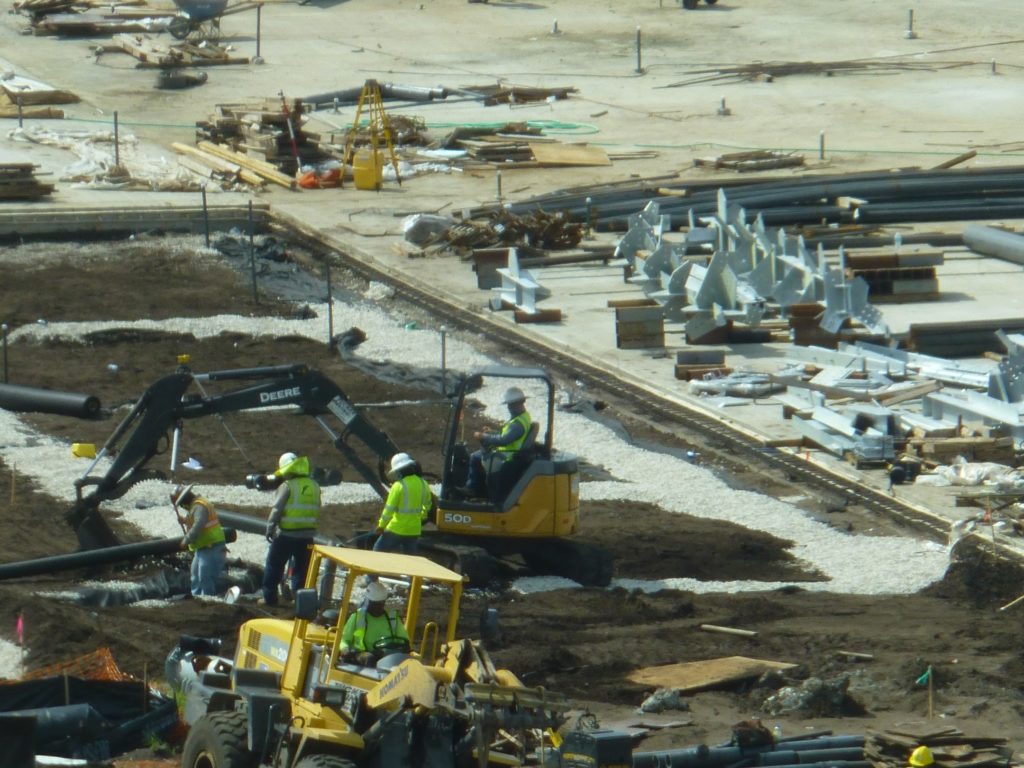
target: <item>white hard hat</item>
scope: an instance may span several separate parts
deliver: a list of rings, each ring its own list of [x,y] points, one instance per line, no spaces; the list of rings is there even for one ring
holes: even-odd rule
[[[279,459],[279,470],[284,468],[296,460],[298,457],[295,453],[291,452],[286,452],[281,455]]]
[[[366,599],[370,602],[385,602],[389,595],[388,589],[382,584],[376,581],[369,584],[366,590]]]
[[[525,401],[526,396],[520,388],[516,387],[510,387],[505,392],[502,399],[503,404],[507,404]]]
[[[193,488],[193,484],[186,484],[178,484],[171,492],[170,496],[172,503],[176,505],[184,499],[187,499]]]
[[[391,460],[390,470],[392,474],[415,464],[415,460],[407,453],[402,452],[394,455]]]

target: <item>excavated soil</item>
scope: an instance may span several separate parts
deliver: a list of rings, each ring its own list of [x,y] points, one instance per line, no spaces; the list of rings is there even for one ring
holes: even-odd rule
[[[956,724],[969,734],[1006,737],[1015,748],[1024,746],[1018,725],[1024,712],[1021,619],[1024,606],[997,610],[1024,589],[1019,569],[976,550],[960,550],[945,579],[922,594],[895,597],[827,595],[799,587],[821,577],[801,569],[781,540],[737,527],[668,513],[646,504],[590,503],[584,513],[582,539],[607,547],[616,557],[616,576],[646,579],[687,576],[703,580],[786,580],[795,585],[783,590],[733,595],[589,589],[523,595],[510,591],[469,592],[463,609],[464,632],[475,635],[481,609],[498,609],[502,636],[493,646],[494,658],[529,683],[564,692],[610,725],[641,720],[633,711],[654,688],[629,682],[626,675],[640,667],[737,655],[797,663],[787,679],[849,679],[845,702],[827,711],[772,717],[759,710],[772,688],[748,682],[688,695],[689,711],[668,713],[683,724],[655,732],[642,743],[645,749],[727,740],[733,723],[755,716],[779,724],[787,735],[823,728],[846,734],[887,726],[924,727],[928,692],[914,682],[930,664],[935,668],[934,716],[942,724]],[[102,258],[24,260],[6,265],[0,318],[12,328],[39,321],[196,317],[225,313],[291,315],[302,306],[264,297],[254,305],[245,275],[211,257],[198,260],[153,242],[107,249]],[[430,394],[415,387],[384,383],[355,369],[326,345],[299,338],[253,338],[227,334],[201,341],[188,335],[129,330],[93,334],[84,342],[13,343],[9,350],[10,383],[96,394],[108,409],[135,398],[154,380],[175,370],[177,355],[188,354],[199,371],[301,362],[324,371],[357,403],[424,398]],[[70,588],[92,574],[66,573],[0,584],[0,634],[13,642],[15,617],[24,613],[29,669],[109,646],[121,668],[135,675],[155,675],[178,634],[225,636],[230,653],[237,625],[260,612],[254,605],[181,600],[172,607],[85,607],[39,596],[37,592]],[[191,445],[202,445],[203,480],[216,483],[240,482],[245,473],[271,468],[282,445],[303,445],[318,466],[339,466],[339,457],[312,420],[283,415],[257,420],[231,414],[231,438],[217,419],[198,419],[187,424]],[[78,541],[63,519],[68,503],[40,493],[16,467],[0,466],[0,508],[4,521],[0,560],[6,562],[74,551]],[[371,420],[421,459],[428,474],[437,475],[446,408],[432,405],[411,415],[403,409],[374,409]],[[50,415],[26,417],[41,431],[70,441],[104,443],[117,420],[85,421]],[[325,514],[324,531],[341,537],[373,523],[378,505],[367,504]],[[684,445],[612,405],[601,415],[620,420],[636,439],[677,449]],[[825,498],[811,511],[848,529],[880,522],[858,518],[856,510],[831,511]],[[796,493],[778,478],[761,478],[748,467],[736,483],[779,495]],[[109,571],[108,576],[130,580],[184,560],[174,559]],[[758,633],[745,638],[700,630],[702,624],[738,627]],[[708,463],[729,472],[729,458],[708,454]],[[872,655],[859,661],[841,651]],[[143,252],[147,258],[145,271],[136,267]]]

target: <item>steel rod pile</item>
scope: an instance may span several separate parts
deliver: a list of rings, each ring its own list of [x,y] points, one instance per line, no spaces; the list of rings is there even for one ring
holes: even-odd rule
[[[1024,166],[1015,166],[994,170],[959,169],[878,171],[841,175],[816,175],[801,178],[725,184],[719,181],[688,182],[681,180],[654,182],[642,181],[631,184],[569,190],[537,197],[507,206],[509,211],[520,216],[535,210],[564,212],[574,221],[589,221],[595,229],[603,231],[625,231],[629,216],[640,211],[650,200],[658,201],[661,214],[670,216],[672,229],[688,225],[690,211],[697,218],[715,213],[718,187],[728,187],[729,201],[745,207],[749,220],[761,213],[766,225],[777,226],[972,220],[1024,216]]]

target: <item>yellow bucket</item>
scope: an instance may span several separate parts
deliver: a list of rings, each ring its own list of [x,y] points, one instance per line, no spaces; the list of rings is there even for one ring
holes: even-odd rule
[[[356,189],[365,190],[379,190],[382,184],[383,170],[382,153],[368,148],[362,148],[357,150],[353,159],[353,178]]]
[[[95,444],[81,443],[73,443],[71,448],[73,456],[80,458],[96,458],[96,448]]]

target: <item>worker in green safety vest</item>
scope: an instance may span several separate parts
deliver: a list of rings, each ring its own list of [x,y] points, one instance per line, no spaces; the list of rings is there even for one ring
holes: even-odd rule
[[[372,581],[366,588],[364,604],[349,616],[343,628],[340,648],[343,658],[367,666],[373,666],[377,660],[391,653],[408,653],[410,647],[408,633],[397,611],[386,609],[388,589],[378,581]]]
[[[472,453],[466,486],[457,490],[467,497],[483,497],[487,495],[486,480],[486,472],[495,470],[501,465],[493,462],[502,462],[510,458],[523,447],[530,431],[532,420],[525,406],[526,395],[519,387],[510,387],[504,393],[502,401],[508,408],[509,418],[502,426],[498,433],[476,431],[473,436],[480,441],[482,448]],[[484,463],[485,457],[491,459],[491,466],[485,471]]]
[[[281,455],[275,476],[282,480],[267,522],[266,537],[269,543],[262,586],[263,602],[267,605],[276,605],[278,601],[278,586],[289,560],[293,561],[290,587],[293,594],[304,585],[310,557],[310,547],[318,529],[321,506],[321,493],[319,484],[311,478],[309,458],[288,452]]]
[[[435,507],[433,495],[429,485],[422,477],[422,468],[408,453],[399,453],[391,458],[391,467],[387,477],[393,481],[378,522],[377,531],[378,537],[373,547],[374,551],[400,552],[412,555],[416,555],[424,521],[428,521]]]
[[[217,596],[217,580],[224,571],[226,560],[226,541],[225,534],[212,503],[194,493],[193,484],[178,484],[169,495],[179,522],[184,532],[180,545],[181,549],[187,549],[193,553],[190,575],[190,591],[193,596]]]

